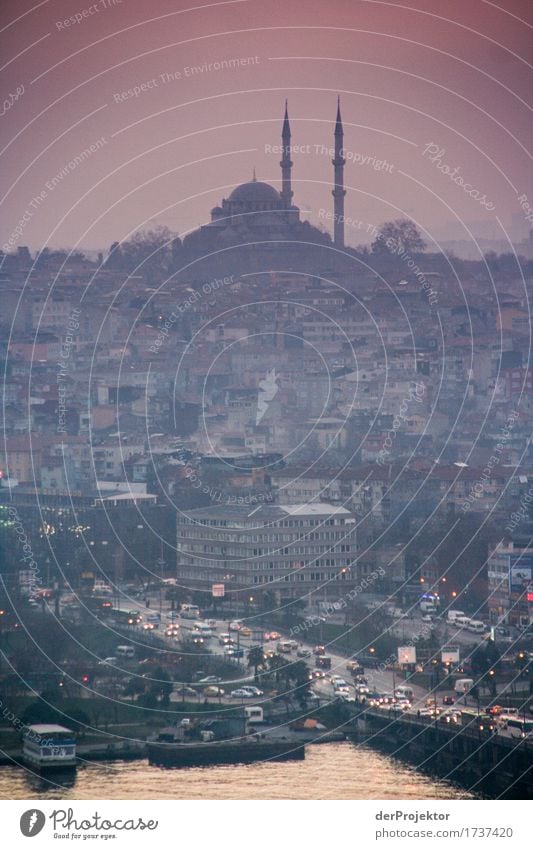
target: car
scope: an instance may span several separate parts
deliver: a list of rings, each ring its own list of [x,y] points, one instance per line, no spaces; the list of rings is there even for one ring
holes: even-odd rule
[[[160,622],[161,618],[159,614],[151,614],[147,616],[147,621],[151,623],[156,624]]]
[[[275,641],[281,639],[281,634],[275,631],[272,631],[270,634],[270,639],[271,641]]]
[[[449,695],[448,696],[444,696],[442,699],[442,703],[445,705],[449,706],[454,705],[455,701],[455,697]]]
[[[111,656],[106,658],[99,661],[97,665],[113,665],[117,664],[117,657],[113,656]]]
[[[242,622],[239,620],[234,620],[229,623],[228,629],[231,633],[232,631],[236,632],[242,630]]]
[[[274,657],[277,654],[275,650],[271,649],[267,649],[264,651],[264,655],[266,659]]]
[[[303,658],[307,658],[311,657],[312,654],[310,650],[305,648],[299,648],[297,651],[297,657]]]
[[[348,703],[355,703],[356,699],[354,695],[349,693],[337,693],[337,694],[341,701]]]
[[[227,648],[225,653],[227,657],[239,658],[243,658],[244,656],[244,650],[240,648],[236,648],[230,647],[231,648]]]
[[[334,685],[348,686],[347,682],[345,680],[342,676],[335,674],[330,677],[330,683]]]
[[[209,686],[203,689],[203,695],[207,697],[216,697],[223,696],[225,692],[224,689],[216,686]]]
[[[155,629],[155,625],[152,623],[147,622],[142,625],[142,629],[145,631],[152,631]]]
[[[346,663],[346,669],[354,675],[361,674],[364,672],[364,668],[361,665],[357,660],[351,660]]]
[[[313,653],[316,656],[326,655],[326,651],[325,646],[321,645],[314,646]]]
[[[353,695],[353,693],[348,686],[344,686],[340,685],[342,686],[334,686],[334,691],[335,695]]]
[[[270,641],[271,637],[271,633],[269,632],[264,632],[263,637],[263,641],[266,642]]]
[[[241,689],[249,691],[252,695],[252,696],[257,697],[264,695],[264,692],[258,688],[254,686],[248,685],[244,685]]]
[[[369,687],[365,685],[358,685],[356,689],[358,694],[361,695],[367,695],[371,692],[370,691]]]
[[[304,692],[304,696],[307,701],[318,702],[320,701],[320,697],[317,694],[310,690]]]
[[[233,643],[233,641],[230,634],[228,633],[223,633],[218,636],[218,641],[220,645],[229,645]]]
[[[208,675],[199,680],[198,684],[216,684],[220,683],[222,679],[220,677],[213,675]]]
[[[425,614],[421,617],[421,621],[424,622],[428,623],[433,622],[433,616],[429,614]]]
[[[197,691],[190,687],[184,685],[175,690],[176,693],[183,697],[195,697],[198,695]]]
[[[204,643],[204,638],[199,636],[193,636],[192,639],[192,643],[196,645],[203,645]]]
[[[253,698],[253,694],[249,691],[243,688],[239,688],[230,692],[231,698],[239,698],[244,699],[249,698]]]
[[[497,626],[495,630],[498,635],[506,637],[510,636],[510,632],[508,628],[503,626]]]
[[[326,674],[323,670],[319,669],[314,669],[310,671],[308,676],[309,680],[320,679],[324,679],[326,678]]]
[[[460,712],[454,711],[446,711],[441,713],[439,717],[439,721],[446,724],[460,724],[461,716]]]
[[[240,635],[244,637],[249,637],[253,634],[252,633],[251,629],[247,626],[241,626],[240,631]]]

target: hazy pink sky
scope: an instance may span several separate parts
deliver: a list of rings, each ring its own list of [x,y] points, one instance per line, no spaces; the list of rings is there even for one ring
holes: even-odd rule
[[[514,214],[523,219],[518,197],[526,192],[533,206],[530,163],[531,5],[525,0],[501,0],[500,5],[482,0],[391,2],[347,0],[244,0],[233,2],[110,0],[47,0],[33,4],[24,0],[3,0],[0,25],[3,43],[1,196],[3,200],[0,246],[6,243],[23,215],[27,217],[18,244],[105,247],[146,223],[161,223],[182,234],[209,219],[209,210],[236,185],[250,178],[255,165],[258,177],[279,186],[279,156],[265,152],[265,144],[278,144],[284,101],[288,96],[293,144],[311,145],[311,152],[293,154],[294,201],[318,224],[320,208],[331,209],[332,166],[327,152],[315,152],[315,145],[331,146],[337,93],[341,93],[346,149],[361,161],[386,159],[392,168],[379,170],[353,162],[346,163],[346,214],[372,225],[406,213],[426,229],[427,239],[443,237],[447,221],[489,222],[494,237],[502,237]],[[429,142],[445,150],[439,162],[455,168],[496,207],[489,212],[422,154]],[[254,64],[187,75],[188,67],[254,56]],[[106,141],[77,167],[68,171],[68,162],[101,137]],[[152,87],[117,103],[119,94],[146,82]],[[362,242],[365,235],[347,228],[347,242]],[[67,166],[62,180],[53,190],[45,185]],[[82,19],[66,27],[64,21],[78,12]],[[31,206],[32,198],[40,194],[42,203]]]

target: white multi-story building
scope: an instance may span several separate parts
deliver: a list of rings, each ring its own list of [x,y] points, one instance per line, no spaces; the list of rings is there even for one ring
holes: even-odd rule
[[[224,583],[226,594],[233,593],[242,600],[252,595],[255,599],[266,589],[275,591],[280,600],[307,597],[308,602],[324,599],[336,599],[349,591],[356,582],[355,560],[356,556],[356,521],[354,515],[344,508],[322,503],[288,505],[212,506],[177,514],[177,574],[180,584],[191,589],[211,592],[212,583]]]

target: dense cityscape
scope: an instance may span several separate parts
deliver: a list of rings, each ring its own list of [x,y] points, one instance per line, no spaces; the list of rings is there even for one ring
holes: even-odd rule
[[[477,236],[454,225],[448,204],[437,239],[413,197],[370,208],[353,180],[364,169],[376,198],[400,170],[393,152],[359,144],[360,118],[349,91],[321,89],[320,118],[310,127],[297,86],[278,86],[255,148],[243,129],[251,113],[232,102],[231,115],[236,127],[231,168],[205,162],[206,180],[181,190],[179,173],[160,172],[181,192],[178,218],[163,206],[135,212],[137,225],[129,229],[107,212],[106,239],[80,236],[65,248],[52,236],[38,247],[32,228],[60,188],[107,155],[122,130],[84,138],[10,217],[0,251],[2,410],[0,453],[0,797],[6,799],[162,798],[529,799],[533,796],[533,381],[530,308],[533,286],[533,214],[524,193],[505,214],[504,239],[487,222],[501,200],[490,181],[462,175],[443,145],[419,134],[417,158],[429,184],[459,194],[477,223]],[[237,58],[187,57],[175,69],[115,81],[115,108],[129,107],[166,86],[217,73],[244,74],[262,61],[249,43]],[[59,19],[58,33],[119,12],[109,3]],[[180,229],[174,225],[191,199],[204,208],[200,223]],[[312,182],[320,183],[322,205],[307,202]],[[316,769],[325,775],[320,791],[312,788]],[[258,769],[272,770],[268,792]],[[301,177],[309,161],[319,178]],[[24,86],[3,110],[17,108]],[[19,828],[29,836],[37,821],[31,819]],[[130,200],[125,182],[115,204]]]

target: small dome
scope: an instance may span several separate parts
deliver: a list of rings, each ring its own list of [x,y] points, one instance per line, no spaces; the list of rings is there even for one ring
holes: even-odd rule
[[[266,183],[259,181],[250,181],[250,182],[242,184],[235,188],[229,197],[230,202],[250,204],[279,204],[280,200],[280,195],[273,187]]]

